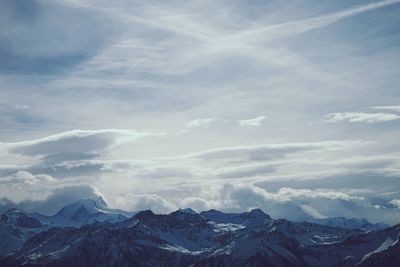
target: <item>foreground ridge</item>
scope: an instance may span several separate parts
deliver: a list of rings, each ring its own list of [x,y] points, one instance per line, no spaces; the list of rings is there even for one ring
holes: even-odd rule
[[[365,229],[366,222],[358,229],[353,227],[346,228],[306,222],[293,222],[283,219],[275,220],[258,208],[244,213],[226,213],[215,210],[204,211],[199,214],[190,209],[180,209],[169,214],[155,214],[150,210],[138,212],[131,216],[125,212],[108,208],[104,201],[82,200],[66,206],[53,216],[45,216],[28,213],[14,209],[7,211],[1,216],[0,225],[0,266],[281,266],[285,267],[296,266],[374,266],[378,263],[385,263],[385,266],[400,266],[400,249],[399,245],[400,225],[375,230]]]

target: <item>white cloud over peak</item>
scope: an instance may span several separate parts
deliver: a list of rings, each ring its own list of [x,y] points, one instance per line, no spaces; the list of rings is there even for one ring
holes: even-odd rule
[[[127,210],[134,211],[148,210],[149,209],[156,213],[167,213],[176,210],[177,206],[165,199],[161,197],[156,194],[126,194],[128,195],[118,197],[116,201],[117,205]]]
[[[63,186],[59,186],[51,189],[50,192],[44,192],[38,197],[34,199],[28,199],[16,202],[13,202],[9,200],[5,201],[5,197],[0,203],[0,210],[7,209],[14,206],[20,209],[25,210],[29,212],[38,212],[47,215],[53,215],[66,205],[72,203],[81,199],[91,199],[96,200],[100,197],[104,198],[99,189],[92,185],[82,184],[75,184],[77,185]]]

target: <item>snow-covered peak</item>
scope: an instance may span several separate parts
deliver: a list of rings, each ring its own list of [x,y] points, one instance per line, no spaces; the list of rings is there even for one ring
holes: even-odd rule
[[[82,199],[67,205],[64,207],[53,216],[49,216],[37,215],[36,217],[43,223],[47,225],[58,226],[83,226],[81,225],[97,222],[108,222],[110,223],[123,221],[135,214],[131,212],[126,212],[121,210],[109,208],[103,198],[99,197],[98,199]]]
[[[108,208],[108,204],[107,203],[101,195],[97,200],[96,202],[98,206],[106,208]]]
[[[84,215],[96,213],[101,212],[105,209],[107,209],[107,207],[102,199],[103,198],[97,200],[89,199],[82,199],[68,205],[61,209],[56,215],[57,216],[69,218],[74,218],[80,215]]]

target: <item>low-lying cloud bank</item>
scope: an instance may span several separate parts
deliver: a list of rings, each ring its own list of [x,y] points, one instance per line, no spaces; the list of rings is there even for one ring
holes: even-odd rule
[[[19,165],[1,165],[0,170],[0,193],[4,198],[0,205],[2,210],[14,205],[27,210],[50,214],[54,213],[64,205],[82,198],[97,198],[105,195],[111,206],[131,211],[150,209],[159,213],[166,213],[182,207],[190,207],[198,211],[214,208],[226,211],[242,211],[257,207],[262,209],[273,217],[300,220],[310,217],[334,217],[338,216],[366,218],[373,222],[380,221],[395,223],[400,221],[399,198],[400,157],[399,153],[361,155],[358,151],[367,151],[377,143],[358,140],[332,140],[328,141],[221,147],[173,157],[148,157],[141,160],[117,157],[112,154],[116,149],[127,144],[134,146],[146,138],[163,137],[160,133],[152,133],[127,130],[106,129],[91,131],[71,131],[36,140],[13,143],[1,143],[0,150],[3,158],[16,157],[28,163]]]
[[[360,218],[366,218],[373,222],[383,222],[394,224],[400,222],[399,199],[379,199],[381,205],[377,205],[378,199],[355,193],[351,194],[335,190],[323,189],[312,190],[283,187],[272,193],[261,187],[252,185],[226,183],[216,186],[205,186],[191,196],[181,198],[177,196],[173,197],[164,197],[155,193],[130,193],[113,197],[115,206],[130,211],[137,211],[150,209],[157,213],[168,213],[179,208],[189,207],[199,212],[204,210],[215,209],[230,212],[240,212],[256,208],[260,208],[274,218],[284,218],[296,221],[302,221],[311,218],[321,218],[343,216],[349,218],[355,217]],[[88,184],[55,188],[44,200],[26,200],[16,203],[4,198],[0,202],[0,212],[12,207],[17,207],[28,211],[46,214],[54,214],[65,205],[81,199],[90,198],[95,200],[105,196],[95,187]]]
[[[366,218],[373,222],[385,222],[394,224],[400,222],[400,213],[391,207],[391,205],[398,207],[398,200],[393,200],[389,201],[381,199],[382,205],[375,204],[365,197],[333,190],[323,189],[314,190],[304,189],[298,189],[285,187],[280,189],[276,192],[270,192],[260,187],[251,185],[227,183],[219,186],[205,187],[197,195],[181,199],[176,198],[168,200],[156,194],[130,194],[124,198],[123,196],[119,197],[119,204],[126,208],[136,210],[152,209],[154,211],[160,213],[165,213],[170,212],[178,208],[189,207],[197,211],[201,211],[211,209],[217,209],[229,212],[239,212],[249,210],[255,208],[260,208],[275,218],[284,218],[297,221],[306,220],[311,217],[318,218],[334,217],[343,216],[349,218]]]

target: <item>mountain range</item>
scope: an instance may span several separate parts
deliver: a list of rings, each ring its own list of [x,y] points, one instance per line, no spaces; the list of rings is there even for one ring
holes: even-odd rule
[[[294,222],[283,219],[274,219],[259,209],[241,213],[226,213],[216,210],[205,211],[198,213],[190,209],[180,209],[168,214],[155,214],[151,211],[129,212],[109,208],[103,198],[95,199],[85,199],[69,204],[52,216],[48,216],[11,209],[3,213],[0,218],[0,266],[185,266],[310,266],[314,267],[345,266],[400,266],[400,225],[388,226],[384,224],[374,224],[362,219],[331,218],[317,219],[311,222]]]

